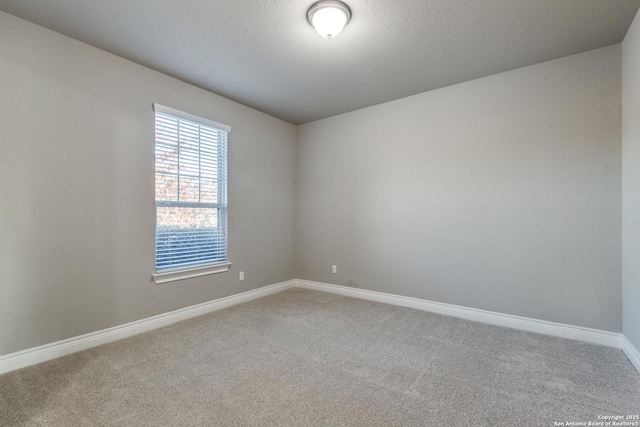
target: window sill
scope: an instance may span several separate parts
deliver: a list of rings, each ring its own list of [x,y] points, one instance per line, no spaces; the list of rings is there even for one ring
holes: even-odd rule
[[[230,262],[226,262],[224,263],[216,264],[199,267],[180,270],[157,273],[152,275],[152,281],[157,285],[192,278],[224,272],[228,271],[232,263]]]

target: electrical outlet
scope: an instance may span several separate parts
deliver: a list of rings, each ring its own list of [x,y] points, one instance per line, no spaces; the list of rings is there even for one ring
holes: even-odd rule
[[[336,274],[337,272],[337,265],[332,265],[332,273]]]
[[[242,281],[244,280],[244,271],[240,271],[239,274],[239,280]]]

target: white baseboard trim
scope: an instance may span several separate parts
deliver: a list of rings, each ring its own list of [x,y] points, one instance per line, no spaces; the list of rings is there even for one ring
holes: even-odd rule
[[[0,374],[26,367],[118,340],[165,326],[184,320],[209,313],[286,290],[295,286],[295,281],[291,280],[230,296],[204,303],[180,309],[141,320],[75,337],[6,355],[0,357]]]
[[[372,301],[406,307],[484,323],[570,339],[617,348],[622,348],[622,334],[582,327],[517,316],[425,300],[336,285],[302,280],[296,280],[296,287],[332,293]]]
[[[291,280],[192,306],[125,324],[2,356],[0,356],[0,374],[23,368],[162,327],[178,322],[267,296],[295,287],[319,291],[426,311],[474,321],[592,343],[622,349],[636,369],[640,372],[640,353],[622,334],[511,315],[408,297],[330,284],[303,280]]]
[[[622,350],[640,374],[640,352],[633,345],[626,336],[623,336],[622,341]]]

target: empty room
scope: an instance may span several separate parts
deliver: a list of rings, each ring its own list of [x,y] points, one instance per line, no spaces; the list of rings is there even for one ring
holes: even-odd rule
[[[285,0],[0,0],[0,426],[640,426],[640,0]]]

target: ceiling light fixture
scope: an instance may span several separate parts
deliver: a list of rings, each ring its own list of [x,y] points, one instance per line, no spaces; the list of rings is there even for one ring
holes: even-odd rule
[[[338,35],[349,21],[351,17],[351,12],[349,8],[344,2],[329,0],[327,1],[319,1],[313,4],[307,11],[307,19],[310,25],[312,25],[321,36],[330,39]]]

